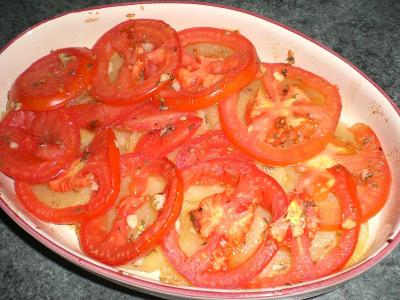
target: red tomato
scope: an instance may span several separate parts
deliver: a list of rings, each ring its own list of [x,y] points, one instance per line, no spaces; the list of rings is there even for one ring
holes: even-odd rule
[[[202,200],[197,209],[191,212],[192,221],[201,236],[208,242],[189,257],[183,252],[179,244],[179,233],[174,229],[165,237],[161,245],[164,254],[177,271],[196,286],[216,288],[234,288],[243,286],[261,271],[275,252],[277,248],[276,244],[267,236],[261,240],[255,251],[245,262],[233,267],[227,263],[233,256],[231,249],[242,244],[253,220],[255,208],[259,206],[272,212],[272,216],[274,220],[284,215],[287,205],[287,199],[284,192],[276,181],[253,166],[245,162],[225,159],[218,159],[201,162],[187,167],[182,170],[184,181],[185,191],[192,185],[210,185],[218,183],[233,186],[233,190],[227,189],[219,194],[215,194]]]
[[[115,144],[115,136],[110,128],[106,132],[102,132],[97,135],[89,148],[88,153],[83,159],[87,159],[88,163],[78,172],[77,176],[84,179],[92,178],[96,179],[88,179],[99,187],[96,192],[92,192],[92,196],[87,204],[70,206],[71,207],[59,208],[50,207],[40,200],[33,192],[30,184],[22,181],[15,181],[15,189],[17,197],[24,207],[37,218],[44,221],[60,224],[73,224],[102,214],[113,206],[119,194],[120,180],[120,169],[119,152]]]
[[[123,22],[106,32],[96,43],[92,49],[95,56],[91,94],[102,102],[113,104],[126,104],[138,102],[148,98],[157,93],[163,88],[171,83],[173,73],[178,65],[180,58],[180,47],[176,32],[167,24],[162,21],[147,19],[136,19]],[[114,68],[115,76],[110,76],[110,68]],[[118,63],[114,63],[114,57],[118,58]]]
[[[140,108],[136,113],[129,116],[117,124],[117,126],[119,129],[131,131],[146,131],[150,130],[163,129],[168,125],[173,124],[191,117],[195,116],[195,114],[186,112],[176,111],[168,109],[163,111],[163,107],[158,106],[153,103],[147,103]]]
[[[196,163],[199,161],[203,161],[218,158],[225,158],[249,161],[252,159],[232,145],[221,130],[212,130],[195,137],[181,148],[176,158],[176,164],[179,169]]]
[[[354,136],[356,141],[356,145],[344,144],[337,140],[333,142],[346,149],[348,153],[342,153],[338,152],[333,155],[334,159],[345,166],[352,174],[357,186],[357,193],[361,203],[362,221],[366,221],[378,213],[387,201],[390,189],[391,181],[391,175],[388,163],[379,141],[372,129],[367,125],[358,123],[352,126],[349,130]]]
[[[377,214],[387,201],[391,183],[391,176],[389,166],[379,141],[372,129],[366,125],[358,123],[347,129],[348,133],[343,136],[335,136],[330,145],[321,153],[321,157],[326,157],[336,163],[344,165],[352,174],[357,187],[357,193],[360,200],[362,209],[361,213],[363,222]],[[326,198],[327,192],[327,182],[331,176],[326,171],[310,167],[306,164],[298,165],[298,169],[302,169],[306,170],[296,190],[302,190],[306,188],[308,193],[315,199],[322,199]],[[338,208],[334,201],[315,201],[323,215],[325,229],[329,229],[336,230],[340,224],[340,218],[337,218],[336,212]]]
[[[135,152],[145,154],[146,156],[157,157],[164,157],[181,145],[187,142],[195,133],[202,123],[204,119],[197,117],[191,117],[186,120],[180,121],[176,123],[166,125],[164,128],[156,130],[152,130],[148,132],[143,136],[139,140],[135,148]]]
[[[236,32],[221,29],[204,27],[186,29],[178,33],[178,35],[181,45],[184,50],[182,54],[182,62],[176,73],[176,79],[173,83],[172,86],[161,92],[161,96],[165,101],[168,106],[181,110],[194,110],[210,106],[220,100],[245,87],[254,77],[258,70],[258,65],[257,54],[252,43],[243,36]],[[222,54],[216,54],[202,55],[197,45],[211,44],[208,48],[212,50],[213,45],[227,47],[229,51],[222,51]]]
[[[143,256],[156,247],[162,237],[170,231],[180,213],[182,202],[182,179],[172,163],[166,159],[154,160],[149,161],[143,156],[133,154],[129,154],[121,157],[122,168],[121,173],[122,178],[129,176],[137,188],[128,196],[120,200],[115,209],[114,217],[110,217],[111,213],[105,214],[95,219],[92,219],[82,223],[79,232],[79,237],[82,250],[88,255],[100,261],[109,265],[120,265]],[[155,222],[139,232],[130,227],[128,220],[129,216],[135,214],[145,200],[143,194],[147,184],[147,178],[152,175],[155,176],[160,176],[168,181],[165,191],[166,195],[162,208],[157,213],[157,218]]]
[[[91,78],[92,70],[92,55],[90,50],[86,48],[63,48],[52,52],[34,63],[19,76],[14,83],[9,93],[9,97],[10,101],[21,104],[22,109],[36,111],[40,111],[47,110],[62,106],[69,101],[77,97],[87,86]]]
[[[332,138],[339,120],[341,108],[341,100],[336,87],[317,75],[287,64],[263,64],[261,68],[263,73],[262,84],[247,104],[245,118],[239,116],[237,109],[240,99],[246,99],[246,93],[253,92],[250,88],[243,90],[241,95],[235,94],[222,101],[219,105],[219,112],[222,129],[233,144],[262,163],[269,165],[287,165],[303,161],[322,151]]]
[[[361,210],[360,203],[357,197],[356,187],[351,175],[343,166],[337,165],[327,170],[335,177],[335,183],[332,189],[332,193],[339,199],[342,211],[342,228],[338,243],[326,256],[316,262],[311,259],[310,248],[311,243],[307,235],[303,234],[297,237],[289,236],[287,243],[291,253],[291,259],[292,261],[290,270],[284,274],[279,274],[272,277],[265,276],[256,278],[250,285],[252,287],[267,287],[291,284],[304,281],[311,280],[330,274],[342,268],[351,256],[356,246],[358,239],[359,229],[361,222],[360,214]]]
[[[92,130],[101,130],[108,126],[117,124],[117,123],[131,115],[135,116],[141,112],[143,104],[131,105],[111,105],[100,103],[86,103],[84,104],[72,105],[67,108],[68,113],[75,121],[77,125],[81,128]]]
[[[33,112],[20,110],[9,112],[0,123],[0,170],[14,179],[35,183],[48,181],[56,176],[63,170],[68,168],[70,164],[74,161],[79,154],[79,149],[80,137],[78,128],[67,114],[63,108],[45,112]]]

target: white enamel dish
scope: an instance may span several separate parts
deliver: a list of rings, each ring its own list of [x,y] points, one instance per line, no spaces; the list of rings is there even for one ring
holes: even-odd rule
[[[325,292],[371,268],[385,257],[400,241],[400,189],[400,111],[390,99],[379,87],[356,68],[326,47],[301,34],[274,21],[238,9],[195,3],[148,3],[126,4],[94,8],[69,13],[43,22],[26,31],[8,44],[0,53],[0,100],[1,110],[5,110],[8,91],[15,78],[33,62],[53,49],[72,46],[82,46],[91,47],[98,38],[107,30],[130,17],[160,19],[168,23],[177,30],[197,26],[210,26],[238,30],[253,42],[262,61],[273,62],[281,62],[285,60],[289,48],[294,51],[297,65],[319,75],[336,84],[339,88],[343,103],[342,120],[348,123],[363,122],[369,124],[377,134],[388,157],[393,179],[389,200],[381,212],[370,221],[367,258],[348,269],[314,281],[275,289],[239,290],[223,290],[173,286],[139,275],[132,275],[104,265],[93,260],[84,255],[79,248],[75,230],[70,226],[62,226],[43,223],[26,213],[16,200],[12,181],[1,173],[0,182],[2,184],[0,206],[13,220],[43,244],[68,260],[94,273],[134,289],[163,297],[174,298],[235,298],[252,299],[295,296],[308,297]]]

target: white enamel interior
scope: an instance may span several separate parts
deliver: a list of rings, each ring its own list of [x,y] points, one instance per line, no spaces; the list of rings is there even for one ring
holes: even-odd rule
[[[386,97],[370,82],[343,60],[312,42],[282,27],[245,13],[224,8],[192,4],[147,3],[103,8],[86,11],[71,13],[44,23],[26,32],[0,54],[0,110],[5,110],[8,91],[15,78],[33,62],[53,49],[72,46],[82,46],[91,47],[94,43],[106,30],[127,19],[127,14],[135,14],[135,18],[154,18],[163,20],[178,30],[189,27],[200,26],[210,26],[231,29],[237,29],[254,43],[262,61],[273,62],[282,62],[286,58],[288,49],[294,50],[297,65],[325,78],[339,87],[343,102],[342,120],[349,123],[364,122],[370,125],[378,135],[388,156],[393,179],[392,188],[389,201],[381,212],[370,223],[370,241],[369,259],[387,246],[386,240],[398,233],[400,216],[399,194],[400,176],[400,117]],[[86,260],[92,261],[80,252],[74,230],[71,226],[59,226],[43,223],[26,214],[16,202],[11,179],[0,174],[0,179],[4,186],[2,197],[9,207],[39,234]]]

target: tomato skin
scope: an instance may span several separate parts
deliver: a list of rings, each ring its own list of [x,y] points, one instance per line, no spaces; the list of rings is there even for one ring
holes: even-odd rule
[[[154,157],[164,157],[181,145],[185,143],[190,140],[190,139],[201,125],[204,119],[197,117],[191,117],[186,120],[178,122],[174,124],[168,125],[162,129],[154,130],[150,131],[143,136],[138,142],[135,148],[135,152],[145,154],[143,155]]]
[[[53,178],[72,163],[79,154],[79,144],[80,140],[79,131],[76,125],[66,113],[64,109],[57,109],[52,111],[42,112],[33,112],[20,110],[9,112],[0,123],[0,134],[1,138],[0,143],[0,170],[14,179],[35,183],[45,182]]]
[[[111,105],[100,103],[87,103],[83,104],[80,104],[67,107],[67,111],[69,115],[73,118],[76,124],[81,128],[98,131],[110,126],[117,124],[126,118],[130,116],[135,116],[141,112],[143,104],[142,103],[133,105]]]
[[[362,221],[365,222],[377,214],[382,208],[388,199],[392,178],[389,166],[386,158],[381,146],[378,138],[371,128],[365,124],[357,123],[352,126],[349,130],[354,136],[357,143],[355,152],[351,154],[345,154],[337,153],[333,156],[339,163],[344,165],[352,173],[353,178],[357,185],[357,193],[361,203],[362,213]]]
[[[176,159],[176,164],[179,169],[194,164],[199,161],[203,161],[218,158],[227,158],[247,161],[251,161],[251,158],[246,155],[232,145],[221,130],[212,130],[193,138],[180,149]]]
[[[310,138],[295,144],[285,147],[274,146],[262,140],[255,138],[252,131],[246,124],[241,121],[237,113],[238,94],[234,94],[220,102],[219,107],[219,114],[222,128],[230,141],[244,152],[266,165],[283,166],[300,162],[310,158],[316,154],[322,151],[332,138],[339,120],[341,108],[341,99],[336,87],[320,77],[302,69],[285,64],[264,64],[273,72],[281,72],[285,68],[288,78],[299,78],[305,83],[323,94],[327,105],[319,107],[323,112],[325,116],[321,121],[316,131]],[[278,125],[271,120],[267,128],[273,128]],[[265,116],[272,120],[268,114],[273,114],[273,111],[267,111]],[[294,109],[299,110],[300,106],[294,106]],[[256,120],[264,117],[261,114]],[[272,101],[279,101],[279,98]],[[276,90],[273,95],[277,95]]]
[[[357,195],[356,187],[351,175],[347,169],[339,164],[327,170],[335,177],[335,183],[332,189],[332,193],[340,200],[342,211],[342,221],[349,219],[354,222],[354,228],[342,228],[342,232],[339,239],[338,245],[322,259],[314,263],[311,258],[309,250],[311,243],[305,233],[298,237],[288,236],[287,243],[291,251],[292,261],[292,266],[288,273],[274,276],[271,278],[266,276],[261,278],[257,278],[248,286],[254,288],[279,286],[288,284],[292,284],[304,281],[311,280],[325,276],[342,269],[350,258],[356,246],[361,222],[361,207]]]
[[[187,118],[197,116],[193,113],[184,112],[180,111],[176,111],[169,109],[163,111],[152,101],[140,107],[140,108],[135,114],[129,115],[116,125],[119,129],[131,131],[145,131],[161,129],[168,125],[176,123],[183,120]]]
[[[105,33],[96,43],[93,48],[93,53],[96,57],[94,64],[92,87],[91,92],[93,96],[102,102],[115,105],[118,104],[130,104],[145,100],[156,94],[172,81],[168,80],[163,81],[161,77],[164,74],[173,74],[179,63],[181,52],[177,35],[174,29],[164,22],[159,20],[145,19],[132,19],[119,24]],[[116,82],[111,82],[108,74],[109,66],[109,62],[114,53],[118,53],[124,60]],[[141,47],[139,43],[144,43],[145,41],[151,43],[156,48],[148,53],[138,54],[136,47]],[[161,56],[156,58],[161,61],[162,65],[150,54]],[[138,74],[132,73],[135,67],[139,68]],[[147,66],[155,63],[157,66],[154,72],[154,66]]]
[[[178,35],[182,48],[199,43],[208,43],[221,45],[230,48],[235,51],[234,60],[240,62],[236,66],[225,71],[224,77],[220,80],[208,87],[195,92],[184,90],[176,91],[172,88],[168,88],[161,92],[161,96],[169,107],[180,110],[189,111],[193,111],[200,108],[204,108],[212,105],[245,87],[256,76],[258,69],[258,63],[257,54],[252,43],[243,36],[235,32],[221,29],[206,27],[195,27],[180,31]]]
[[[178,233],[173,229],[163,240],[161,246],[164,254],[177,271],[186,278],[193,284],[200,287],[221,288],[235,288],[243,286],[260,272],[266,265],[277,249],[277,245],[269,236],[262,240],[254,254],[246,261],[237,267],[228,270],[208,271],[208,262],[212,257],[215,250],[221,248],[221,242],[224,238],[224,234],[217,231],[213,231],[207,240],[207,244],[198,250],[193,256],[189,257],[181,250],[178,240]],[[250,180],[254,187],[251,191],[252,194],[260,192],[262,196],[262,202],[258,204],[264,208],[272,210],[272,214],[274,221],[284,215],[287,207],[287,199],[286,195],[278,184],[274,180],[251,165],[245,162],[226,159],[213,159],[215,160],[202,161],[181,170],[184,181],[185,189],[190,185],[200,180],[206,185],[215,183],[217,180],[227,183],[232,183],[238,180],[237,175],[241,178],[246,178],[244,186],[249,187],[246,180]],[[231,202],[245,200],[243,193],[239,192],[236,196],[235,193]],[[242,206],[246,204],[242,201]],[[224,226],[230,226],[225,223]]]
[[[122,175],[125,176],[130,172],[134,174],[136,170],[150,174],[154,173],[165,176],[170,183],[167,185],[168,195],[156,221],[144,230],[142,234],[136,239],[130,242],[124,234],[128,227],[126,220],[127,215],[134,213],[137,208],[136,204],[132,202],[129,196],[127,201],[123,199],[116,207],[118,218],[114,219],[112,227],[108,232],[104,227],[107,218],[106,214],[102,215],[95,219],[87,220],[81,224],[79,232],[79,239],[82,250],[88,255],[108,265],[121,265],[135,259],[143,256],[156,247],[160,240],[170,231],[179,215],[181,209],[182,203],[183,188],[181,175],[170,161],[166,159],[152,160],[150,161],[144,156],[131,153],[121,157],[122,171]],[[144,188],[141,184],[140,186],[141,190],[138,192],[139,196],[135,195],[131,195],[137,202]]]
[[[15,80],[9,93],[9,101],[21,103],[21,109],[35,111],[43,111],[53,109],[64,105],[71,100],[77,97],[88,85],[91,79],[92,73],[92,55],[90,50],[86,48],[65,48],[56,50],[36,61],[29,67]],[[62,61],[63,56],[67,61]]]
[[[89,174],[93,174],[97,178],[99,189],[91,198],[87,204],[73,206],[62,208],[55,208],[48,206],[39,200],[33,192],[30,184],[22,181],[15,181],[15,189],[18,199],[29,212],[39,219],[48,222],[59,224],[74,224],[97,216],[105,212],[113,206],[119,194],[120,180],[120,168],[119,151],[115,144],[115,137],[111,129],[107,129],[107,131],[99,134],[95,139],[89,152],[90,154],[88,164],[80,171],[79,175],[83,177]],[[105,145],[108,148],[104,149]]]

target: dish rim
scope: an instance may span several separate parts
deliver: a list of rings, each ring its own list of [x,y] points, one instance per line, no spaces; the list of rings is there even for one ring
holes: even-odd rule
[[[214,289],[171,285],[133,275],[125,275],[120,271],[108,269],[87,259],[83,259],[66,248],[59,245],[37,231],[24,220],[12,209],[8,205],[0,194],[0,206],[7,215],[23,229],[45,246],[69,261],[91,272],[123,285],[153,294],[158,292],[162,294],[173,296],[203,298],[221,298],[240,297],[251,299],[293,296],[308,293],[313,293],[336,286],[357,276],[370,269],[384,259],[400,242],[400,230],[395,234],[381,250],[358,265],[341,273],[327,278],[323,278],[293,286],[281,288],[272,288],[248,290],[236,289]],[[334,55],[348,65],[376,88],[389,102],[400,118],[400,109],[387,93],[374,81],[358,68],[345,58],[320,42],[310,37],[305,34],[282,23],[260,14],[249,11],[245,9],[221,4],[192,1],[154,1],[127,2],[115,3],[77,9],[61,13],[43,20],[28,28],[14,37],[0,49],[0,55],[15,42],[33,29],[53,20],[58,19],[70,14],[100,9],[133,5],[170,4],[183,4],[207,6],[226,9],[240,12],[276,25],[315,44],[324,50]]]

